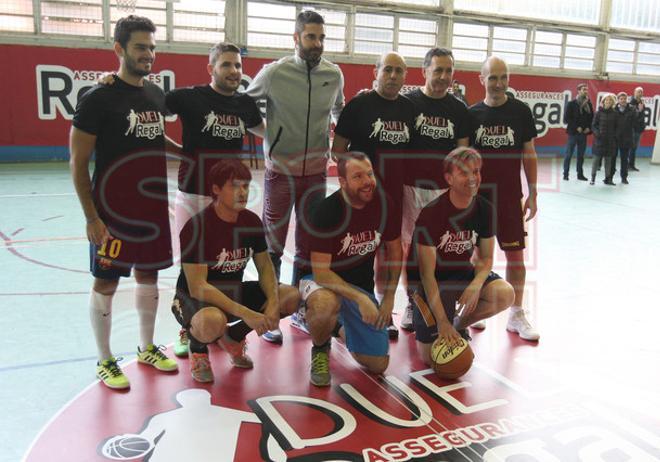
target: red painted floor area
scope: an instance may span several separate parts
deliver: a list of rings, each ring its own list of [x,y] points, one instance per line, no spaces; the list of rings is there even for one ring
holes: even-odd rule
[[[391,362],[385,376],[372,376],[360,370],[343,345],[333,340],[331,359],[333,386],[319,389],[309,383],[310,338],[282,321],[285,338],[284,346],[271,345],[250,334],[249,352],[255,361],[255,368],[249,371],[232,368],[225,353],[214,347],[211,354],[216,381],[207,387],[192,381],[186,360],[179,360],[180,372],[168,375],[134,362],[124,368],[133,385],[129,392],[110,391],[98,382],[84,391],[57,415],[41,434],[26,457],[27,462],[146,460],[153,462],[278,461],[497,461],[520,462],[545,461],[660,461],[660,419],[653,409],[646,413],[631,411],[629,389],[608,395],[607,384],[593,386],[582,376],[575,381],[570,359],[547,368],[548,345],[525,342],[505,331],[496,318],[485,332],[473,332],[476,361],[469,373],[457,381],[441,381],[417,359],[413,334],[404,333],[390,345]],[[131,441],[127,435],[140,435]]]

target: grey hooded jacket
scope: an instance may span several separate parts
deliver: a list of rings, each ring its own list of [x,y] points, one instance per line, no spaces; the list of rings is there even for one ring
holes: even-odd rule
[[[338,66],[322,58],[317,66],[309,68],[306,62],[296,54],[265,65],[250,84],[246,92],[256,100],[265,99],[267,127],[264,143],[264,154],[267,168],[283,174],[295,176],[305,176],[317,174],[325,171],[330,148],[329,143],[330,124],[333,118],[335,123],[344,105],[343,87],[344,83],[342,72]]]

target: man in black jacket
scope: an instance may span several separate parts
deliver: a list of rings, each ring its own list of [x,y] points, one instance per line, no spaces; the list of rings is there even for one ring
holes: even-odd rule
[[[621,182],[628,185],[628,163],[629,155],[633,142],[634,126],[637,119],[637,113],[633,107],[628,103],[628,95],[624,92],[620,92],[617,96],[618,103],[615,109],[618,119],[616,134],[617,146],[617,150],[620,160],[620,170]],[[612,169],[611,176],[613,176],[616,166],[616,153],[612,163]]]
[[[633,141],[631,149],[630,149],[628,166],[630,171],[640,171],[635,165],[636,150],[639,144],[640,138],[646,127],[645,114],[644,115],[645,105],[643,101],[643,87],[637,87],[630,99],[630,104],[633,108],[635,110],[636,118],[633,128]]]
[[[565,155],[563,169],[563,179],[568,181],[571,159],[576,146],[577,146],[577,176],[579,180],[586,181],[588,177],[584,177],[583,170],[584,154],[586,149],[587,139],[587,135],[591,133],[591,127],[593,116],[593,107],[591,102],[588,97],[588,88],[586,84],[582,83],[577,85],[577,97],[569,102],[567,104],[564,117],[564,122],[567,126],[568,142]]]

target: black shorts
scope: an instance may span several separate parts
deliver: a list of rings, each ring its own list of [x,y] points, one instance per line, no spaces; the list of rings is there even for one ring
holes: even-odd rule
[[[144,271],[156,271],[170,267],[172,263],[172,251],[169,221],[165,222],[161,221],[161,225],[154,227],[151,234],[143,236],[128,233],[124,234],[115,231],[109,226],[110,231],[115,238],[107,241],[106,245],[98,246],[90,243],[90,271],[94,277],[102,279],[116,279],[130,276],[132,268]]]
[[[258,281],[248,281],[235,285],[235,290],[222,290],[225,295],[237,302],[256,312],[262,312],[264,308],[267,298],[260,286]],[[182,327],[189,328],[192,317],[199,311],[206,307],[213,306],[208,303],[195,299],[184,293],[177,291],[174,297],[171,308],[175,317]],[[236,321],[240,318],[227,314],[228,322]]]
[[[453,323],[456,302],[473,279],[475,274],[474,270],[462,270],[460,271],[453,271],[449,277],[438,281],[440,296],[448,321]],[[437,324],[435,321],[431,326],[428,325],[418,307],[415,306],[413,312],[413,325],[415,332],[416,340],[423,343],[431,343],[438,337]],[[484,287],[492,282],[502,278],[497,274],[491,271],[484,283]],[[426,296],[420,284],[418,291],[424,301],[428,303]]]

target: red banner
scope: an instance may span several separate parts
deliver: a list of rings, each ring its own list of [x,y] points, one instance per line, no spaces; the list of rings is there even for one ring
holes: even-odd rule
[[[0,45],[0,58],[6,65],[0,77],[0,81],[5,89],[5,109],[0,115],[0,147],[19,146],[66,146],[72,116],[79,94],[94,84],[99,73],[117,69],[117,58],[111,50],[79,49],[34,46]],[[535,144],[548,150],[555,147],[560,153],[566,140],[563,122],[564,103],[575,97],[576,84],[587,81],[591,100],[598,101],[603,94],[624,91],[631,94],[638,83],[628,82],[517,75],[511,75],[510,85],[516,97],[529,104],[534,114],[540,135]],[[149,77],[164,89],[201,84],[210,80],[206,71],[207,57],[203,55],[190,55],[159,52],[155,64],[156,73]],[[348,101],[360,88],[371,88],[373,79],[373,65],[340,64],[345,77],[345,94]],[[647,118],[647,130],[641,140],[640,146],[653,146],[653,133],[657,127],[660,98],[660,84],[644,83]],[[482,99],[484,92],[476,72],[457,71],[456,78],[466,87],[464,92],[470,104]],[[246,57],[244,61],[245,85],[268,60]],[[424,82],[420,68],[410,68],[406,85],[419,85]],[[180,139],[180,124],[171,121],[167,126],[167,133],[175,139]]]

